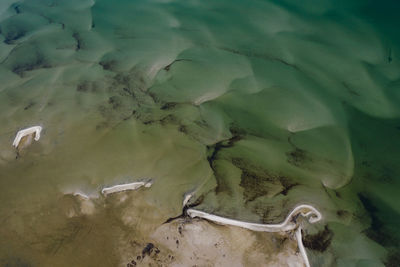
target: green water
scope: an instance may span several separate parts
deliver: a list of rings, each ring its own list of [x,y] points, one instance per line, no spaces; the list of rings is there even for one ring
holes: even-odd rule
[[[0,266],[125,266],[136,241],[142,245],[165,220],[180,214],[184,194],[190,192],[202,201],[198,209],[235,219],[265,223],[282,221],[296,204],[305,203],[315,206],[323,215],[323,221],[306,229],[306,234],[312,235],[328,227],[330,234],[322,239],[322,248],[306,248],[312,266],[397,266],[399,261],[400,185],[400,42],[398,13],[400,6],[397,1],[265,1],[91,0],[1,0],[0,5],[0,179]],[[99,193],[103,187],[140,180],[150,178],[154,182],[152,188],[123,194],[127,199],[105,198]],[[41,139],[22,151],[18,158],[12,142],[18,130],[35,125],[43,126]],[[92,197],[87,207],[73,195],[76,191]],[[163,266],[179,266],[179,262],[165,261]]]

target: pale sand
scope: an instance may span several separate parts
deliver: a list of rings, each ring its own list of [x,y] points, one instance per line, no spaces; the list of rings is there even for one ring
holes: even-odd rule
[[[134,226],[129,242],[125,240],[127,233],[121,233],[120,241],[117,254],[120,259],[118,266],[125,266],[133,261],[136,263],[127,266],[232,266],[285,266],[296,267],[307,266],[297,242],[293,231],[284,232],[268,233],[254,231],[240,227],[233,227],[229,225],[222,226],[209,221],[198,218],[182,218],[167,224],[157,223],[162,218],[154,203],[150,203],[143,198],[148,191],[141,191],[134,193],[117,194],[109,204],[112,209],[118,208],[121,219],[125,226]],[[80,193],[73,194],[80,205],[72,213],[67,209],[69,216],[76,218],[83,215],[93,215],[84,218],[89,219],[94,215],[99,216],[105,212],[101,197],[98,203],[93,203],[91,198],[86,199],[84,194]],[[150,243],[152,247],[147,252],[143,252]],[[122,202],[125,208],[120,209]],[[123,198],[123,202],[119,200]]]
[[[297,267],[304,266],[304,262],[302,256],[297,251],[297,246],[293,236],[276,234],[272,233],[268,234],[259,233],[236,227],[224,226],[219,226],[204,220],[194,219],[189,222],[183,220],[168,224],[164,224],[157,229],[152,236],[161,251],[168,249],[174,258],[167,266],[268,266],[286,266]],[[146,264],[151,264],[151,262],[160,258],[155,255],[154,259],[149,258],[145,259]]]

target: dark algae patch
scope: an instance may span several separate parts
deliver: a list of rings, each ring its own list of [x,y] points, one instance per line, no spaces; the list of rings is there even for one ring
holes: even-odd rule
[[[302,238],[303,244],[305,247],[315,251],[324,252],[330,245],[334,234],[333,233],[328,227],[329,226],[325,226],[325,228],[317,233],[312,235],[305,235],[303,234]]]
[[[104,70],[113,70],[116,66],[119,63],[115,60],[103,60],[99,62],[99,66],[100,64]]]
[[[300,149],[296,147],[295,149],[291,151],[286,153],[287,157],[287,161],[291,164],[299,167],[300,166],[308,159],[307,156],[306,151],[302,149]]]
[[[78,32],[74,32],[72,35],[73,38],[75,39],[76,43],[75,51],[78,51],[82,49],[83,47],[83,42],[81,37],[79,33]]]
[[[13,72],[21,77],[23,77],[24,73],[30,71],[39,69],[44,68],[51,68],[51,64],[43,57],[43,55],[37,52],[34,57],[34,58],[26,62],[22,63],[17,63],[12,66],[12,72]]]
[[[244,196],[246,203],[268,194],[271,197],[276,195],[281,194],[286,196],[291,189],[300,184],[292,182],[290,178],[285,176],[273,174],[262,168],[254,165],[248,162],[241,158],[233,158],[232,163],[242,171],[241,178],[240,186],[244,188]]]
[[[212,146],[207,146],[208,153],[209,155],[207,158],[208,164],[209,162],[210,167],[213,171],[217,182],[217,186],[215,190],[217,194],[224,191],[229,193],[229,187],[226,185],[216,167],[215,166],[215,162],[218,158],[218,153],[223,149],[233,147],[236,142],[240,141],[243,137],[239,135],[235,135],[228,140],[224,140],[217,143]]]
[[[279,176],[279,180],[282,186],[283,186],[283,190],[280,193],[285,196],[286,196],[291,189],[296,186],[301,185],[298,183],[292,182],[290,179],[284,176]]]
[[[271,183],[275,182],[272,177],[267,175],[263,175],[261,176],[255,173],[245,169],[243,169],[242,172],[240,186],[244,188],[244,197],[246,201],[247,202],[252,201],[259,197],[266,195],[269,191],[267,185],[266,187],[264,183]]]
[[[306,163],[310,162],[311,160],[311,158],[307,151],[296,146],[291,139],[291,137],[289,137],[288,140],[289,144],[293,147],[293,150],[286,152],[287,159],[288,163],[289,163],[297,167],[300,167]]]
[[[371,239],[380,244],[384,246],[396,246],[396,247],[400,245],[399,241],[394,234],[392,236],[386,227],[380,216],[381,212],[368,195],[364,193],[359,193],[358,196],[368,215],[370,219],[370,227],[365,230],[364,229],[364,233]],[[399,216],[393,215],[392,221],[400,221],[398,217]]]
[[[164,68],[165,71],[169,71],[173,64],[177,63],[175,62],[188,61],[193,61],[190,59],[177,59],[175,60],[166,66]]]
[[[384,263],[386,267],[398,267],[400,262],[400,251],[396,249],[394,250],[389,252],[389,253]]]
[[[223,149],[233,147],[234,144],[242,139],[243,137],[239,135],[234,135],[234,136],[227,140],[225,140],[218,142],[212,146],[207,146],[208,151],[212,151],[210,155],[207,157],[207,161],[208,161],[210,166],[214,171],[214,161],[217,160],[218,153]]]
[[[22,29],[18,29],[16,28],[14,29],[9,29],[9,30],[5,36],[4,44],[5,43],[10,45],[11,44],[12,44],[19,39],[25,36],[26,32],[26,31]]]

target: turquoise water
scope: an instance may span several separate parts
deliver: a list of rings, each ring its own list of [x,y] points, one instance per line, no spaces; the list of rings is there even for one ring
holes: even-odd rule
[[[0,198],[0,264],[8,266],[125,266],[133,240],[141,245],[166,219],[179,215],[184,193],[194,192],[200,209],[226,217],[255,222],[280,222],[296,204],[305,203],[315,206],[324,216],[323,222],[306,228],[304,240],[320,232],[319,242],[305,242],[312,266],[396,266],[399,259],[399,242],[400,130],[400,37],[398,33],[400,4],[395,1],[234,1],[28,0],[24,1],[2,0],[0,6],[0,181],[2,191]],[[152,188],[126,194],[127,200],[109,199],[100,195],[101,188],[146,178],[154,182]],[[17,131],[35,124],[43,127],[41,139],[19,153],[11,145]],[[73,195],[74,191],[88,195],[94,200],[83,207]],[[179,260],[162,262],[166,265],[179,265]]]

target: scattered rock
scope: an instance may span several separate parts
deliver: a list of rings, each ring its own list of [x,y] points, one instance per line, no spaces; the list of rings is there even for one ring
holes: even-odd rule
[[[148,243],[142,251],[142,256],[144,259],[145,255],[148,255],[149,256],[153,250],[154,248],[154,244],[152,243]]]

